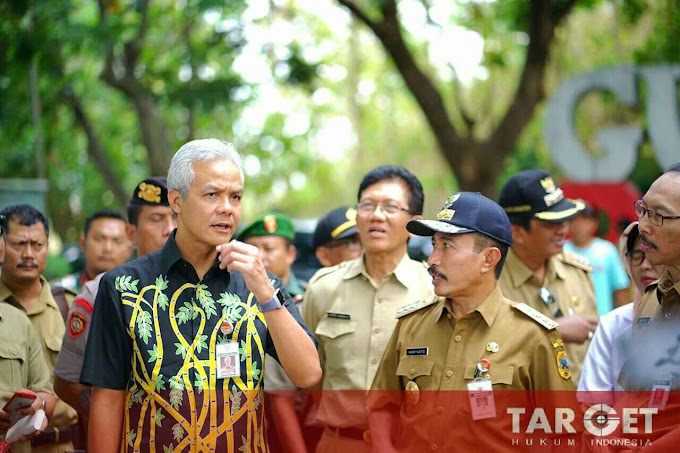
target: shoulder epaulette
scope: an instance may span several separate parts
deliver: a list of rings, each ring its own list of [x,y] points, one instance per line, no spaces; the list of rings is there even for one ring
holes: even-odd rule
[[[338,264],[334,266],[321,268],[318,270],[316,272],[308,282],[308,286],[311,284],[324,277],[331,274],[336,271],[346,266],[347,262],[346,261]]]
[[[519,303],[512,306],[549,330],[556,328],[559,324],[555,321],[546,316],[537,310],[524,303]]]
[[[397,311],[395,317],[398,319],[435,303],[438,301],[436,297],[433,297],[428,300],[420,300],[413,302],[407,304],[400,307]]]
[[[588,259],[580,255],[573,253],[569,252],[565,250],[562,254],[562,260],[566,263],[574,266],[584,270],[588,272],[592,272],[592,265]]]

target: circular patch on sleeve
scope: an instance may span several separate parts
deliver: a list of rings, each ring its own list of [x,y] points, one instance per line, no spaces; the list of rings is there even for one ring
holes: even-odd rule
[[[71,338],[78,338],[84,332],[87,322],[86,318],[81,312],[77,311],[73,311],[70,315],[68,321],[68,327]]]

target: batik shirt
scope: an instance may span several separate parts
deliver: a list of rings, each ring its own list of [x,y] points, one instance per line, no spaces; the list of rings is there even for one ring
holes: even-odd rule
[[[240,274],[219,269],[217,261],[201,280],[192,266],[180,256],[173,234],[161,250],[108,272],[101,281],[93,315],[81,380],[86,385],[126,391],[121,452],[267,452],[263,411],[263,373],[265,352],[277,359],[277,355],[264,318]],[[226,346],[239,361],[230,367],[233,377],[217,378],[225,370],[223,361],[218,369],[218,355]],[[285,294],[285,307],[315,342],[314,337],[304,324],[294,304],[279,281],[272,277],[274,285]]]

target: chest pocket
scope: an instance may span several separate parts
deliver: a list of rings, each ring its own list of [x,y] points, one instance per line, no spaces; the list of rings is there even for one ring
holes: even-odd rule
[[[434,363],[433,359],[426,357],[413,356],[411,357],[402,357],[397,368],[397,374],[402,380],[402,385],[404,389],[409,381],[414,381],[419,388],[417,402],[406,400],[404,407],[406,415],[413,413],[421,412],[428,403],[431,404],[439,385],[433,381],[432,374]]]
[[[494,389],[508,389],[512,388],[514,371],[514,366],[496,366],[492,365],[488,373]],[[464,376],[466,382],[474,380],[474,374],[477,363],[470,363],[466,365]]]
[[[27,368],[26,366],[27,352],[25,345],[21,344],[0,343],[0,377],[1,385],[6,385],[8,389],[17,389],[25,387],[25,381],[27,377]],[[23,375],[25,371],[26,376]]]
[[[357,322],[350,320],[324,317],[317,326],[315,333],[321,344],[327,357],[333,357],[333,359],[325,363],[326,372],[329,376],[338,375],[346,375],[352,371],[353,364],[357,362],[357,345],[355,343],[357,339],[355,334],[357,330]]]
[[[329,339],[335,339],[344,335],[355,332],[357,328],[357,323],[354,321],[342,319],[338,319],[325,317],[318,323],[315,334],[323,336]]]

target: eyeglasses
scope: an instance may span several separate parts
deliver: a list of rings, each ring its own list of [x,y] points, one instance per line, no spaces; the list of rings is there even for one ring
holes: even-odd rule
[[[642,264],[646,257],[646,253],[640,250],[636,250],[632,252],[627,254],[627,256],[631,264],[634,265],[638,266]]]
[[[660,214],[645,207],[643,200],[638,200],[634,202],[634,210],[640,221],[646,214],[649,221],[652,225],[659,226],[663,226],[664,220],[680,219],[680,216],[665,216]]]
[[[538,296],[545,305],[551,309],[552,314],[553,318],[558,318],[563,316],[562,312],[560,308],[557,304],[555,298],[551,292],[547,287],[543,286],[539,288]]]
[[[366,215],[371,214],[376,211],[379,206],[383,212],[388,215],[393,215],[398,213],[401,211],[405,212],[410,213],[410,210],[391,203],[385,204],[372,202],[371,201],[358,203],[356,206],[358,213]]]

